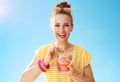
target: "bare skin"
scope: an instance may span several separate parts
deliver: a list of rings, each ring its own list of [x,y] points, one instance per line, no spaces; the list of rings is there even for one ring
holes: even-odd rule
[[[36,57],[34,57],[32,61],[28,67],[26,68],[21,77],[21,78],[20,82],[34,82],[35,80],[41,73],[40,69],[38,67],[37,63],[39,59]],[[48,54],[45,59],[44,62],[46,66],[48,65],[50,61],[56,57],[55,53],[57,52],[61,52],[63,51],[58,48],[59,47],[54,47],[50,49],[49,48]]]
[[[26,69],[23,73],[21,79],[21,81],[19,82],[34,82],[38,76],[39,76],[41,72],[38,68],[37,63],[38,58],[36,57],[35,57],[32,62]],[[89,65],[85,67],[84,70],[84,76],[79,75],[79,74],[72,69],[70,70],[73,72],[72,75],[68,73],[68,74],[74,82],[95,82],[94,79],[90,65]],[[50,53],[55,53],[54,52],[54,48],[53,50],[51,49]],[[47,61],[44,62],[47,64]],[[52,55],[54,54],[50,54]]]
[[[69,49],[73,48],[73,45],[68,42],[68,38],[69,38],[71,31],[72,33],[73,27],[71,24],[71,20],[69,16],[62,14],[57,14],[59,15],[55,15],[52,20],[53,20],[51,27],[51,29],[55,37],[56,41],[54,47],[53,47],[48,50],[48,54],[46,56],[44,60],[45,65],[48,65],[52,59],[53,60],[56,56],[55,53],[59,51],[61,52],[64,51],[69,51]],[[41,72],[38,67],[37,65],[37,61],[40,60],[36,57],[34,57],[32,62],[31,63],[26,69],[23,73],[21,77],[21,81],[19,82],[34,82],[36,79],[41,73]],[[66,74],[75,82],[95,82],[94,79],[91,67],[89,64],[88,67],[87,65],[84,69],[84,73],[82,77],[79,73],[78,73],[75,71],[74,70],[71,66],[70,68],[71,70],[67,73]],[[58,46],[62,46],[62,50],[60,47]],[[60,19],[62,20],[59,20]]]

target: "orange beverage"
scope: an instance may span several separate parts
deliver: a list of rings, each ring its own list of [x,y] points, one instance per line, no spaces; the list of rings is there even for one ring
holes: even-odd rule
[[[59,73],[63,74],[69,71],[70,70],[69,67],[71,66],[73,59],[73,55],[70,53],[67,54],[63,53],[59,55],[57,59],[57,68]]]

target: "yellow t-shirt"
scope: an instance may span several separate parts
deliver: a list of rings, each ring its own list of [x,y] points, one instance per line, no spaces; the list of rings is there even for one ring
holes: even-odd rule
[[[74,50],[72,52],[74,57],[72,65],[73,65],[73,69],[80,74],[83,75],[83,68],[89,64],[90,64],[90,62],[92,58],[90,54],[83,48],[79,46],[75,45],[74,46]],[[51,61],[50,64],[50,69],[46,71],[48,72],[43,73],[45,78],[45,82],[73,82],[68,75],[63,75],[58,73],[57,68],[57,66],[56,59],[55,59]],[[44,46],[43,46],[38,49],[35,51],[35,55],[40,59],[46,58],[45,57],[48,51],[53,45],[54,44],[49,44]]]

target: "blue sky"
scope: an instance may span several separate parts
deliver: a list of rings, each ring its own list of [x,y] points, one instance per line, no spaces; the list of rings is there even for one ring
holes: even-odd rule
[[[51,11],[54,6],[61,1],[68,1],[71,5],[73,9],[72,16],[73,14],[74,25],[74,29],[70,37],[70,42],[77,44],[87,49],[93,57],[93,59],[91,63],[94,75],[96,82],[116,82],[120,81],[118,77],[120,73],[119,68],[120,70],[120,65],[119,61],[120,55],[119,51],[120,49],[120,37],[119,39],[120,31],[120,5],[119,7],[120,1],[118,0],[50,0],[42,0],[44,1],[36,0],[0,0],[0,57],[0,82],[19,82],[19,81],[21,74],[26,67],[30,62],[32,59],[34,55],[34,51],[41,46],[55,41],[52,32],[50,31],[49,20],[50,22]],[[38,82],[43,82],[44,80],[43,76],[42,75],[35,81]]]

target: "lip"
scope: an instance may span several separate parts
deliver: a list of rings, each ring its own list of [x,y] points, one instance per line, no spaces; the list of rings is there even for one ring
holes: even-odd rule
[[[61,37],[66,37],[66,34],[65,33],[63,34],[58,33],[58,36]]]

